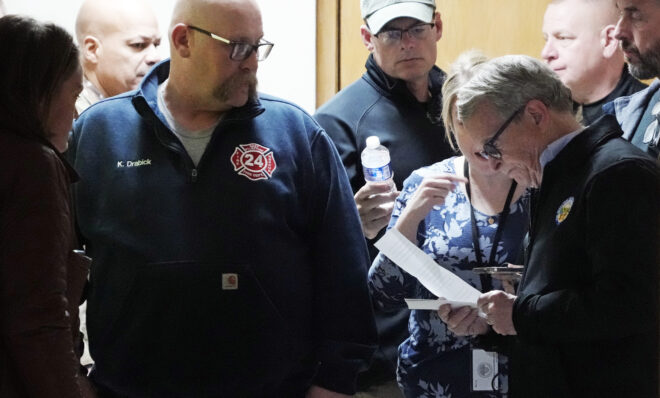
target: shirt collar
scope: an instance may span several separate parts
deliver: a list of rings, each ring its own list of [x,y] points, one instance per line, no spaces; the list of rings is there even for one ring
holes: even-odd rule
[[[539,161],[542,167],[545,167],[548,163],[554,159],[559,152],[577,135],[585,129],[581,127],[581,129],[565,135],[554,141],[546,147],[546,148],[542,153]]]
[[[94,102],[97,102],[105,98],[98,88],[91,82],[87,79],[88,78],[83,77],[83,85],[86,90],[94,97]]]

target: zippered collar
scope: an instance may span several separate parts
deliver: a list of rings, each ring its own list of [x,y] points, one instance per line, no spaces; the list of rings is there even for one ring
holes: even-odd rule
[[[143,117],[154,122],[157,118],[165,126],[167,126],[166,120],[160,111],[157,105],[157,96],[158,86],[169,77],[170,67],[170,60],[166,59],[153,67],[145,77],[138,89],[133,95],[131,100],[138,113]],[[234,120],[247,120],[256,117],[265,111],[258,97],[255,101],[249,101],[243,106],[229,110],[223,119],[223,122]]]
[[[394,78],[386,74],[377,64],[374,59],[373,54],[370,54],[365,64],[366,72],[362,78],[366,81],[384,96],[395,102],[409,106],[416,107],[423,106],[428,121],[435,125],[442,125],[441,113],[442,107],[442,88],[446,75],[443,71],[436,66],[433,66],[428,75],[429,79],[428,88],[431,96],[426,103],[420,103],[410,91],[407,86],[404,80]]]
[[[374,59],[373,54],[370,54],[365,64],[367,77],[384,95],[405,98],[410,101],[418,102],[408,88],[405,81],[391,77],[384,72],[377,64]],[[445,73],[435,65],[429,72],[429,90],[432,97],[441,94],[442,85],[445,79]]]
[[[153,133],[163,146],[180,155],[192,183],[197,180],[199,167],[204,163],[205,153],[196,167],[180,141],[168,126],[166,119],[158,107],[158,86],[169,77],[170,63],[169,59],[156,65],[145,77],[138,90],[130,94],[132,103],[138,113],[152,128]],[[244,106],[232,109],[225,114],[222,120],[215,129],[206,151],[212,148],[217,131],[229,123],[245,121],[255,118],[265,111],[259,99],[247,102]]]

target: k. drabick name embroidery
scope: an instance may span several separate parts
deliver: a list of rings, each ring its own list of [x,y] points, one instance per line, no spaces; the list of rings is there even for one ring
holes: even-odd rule
[[[124,161],[117,161],[117,163],[116,167],[119,168],[129,168],[136,167],[151,166],[152,164],[152,160],[150,159],[140,159],[142,160]]]

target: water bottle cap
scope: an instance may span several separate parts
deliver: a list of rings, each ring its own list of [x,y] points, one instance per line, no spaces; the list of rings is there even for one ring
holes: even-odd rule
[[[369,148],[375,148],[379,146],[380,146],[380,141],[378,136],[368,136],[366,140],[366,146]]]

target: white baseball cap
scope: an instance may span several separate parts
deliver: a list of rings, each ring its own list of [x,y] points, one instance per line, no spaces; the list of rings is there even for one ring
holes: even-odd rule
[[[376,34],[390,21],[397,18],[408,17],[416,19],[426,23],[432,23],[435,9],[435,0],[361,0],[361,16],[367,23],[372,33]]]

